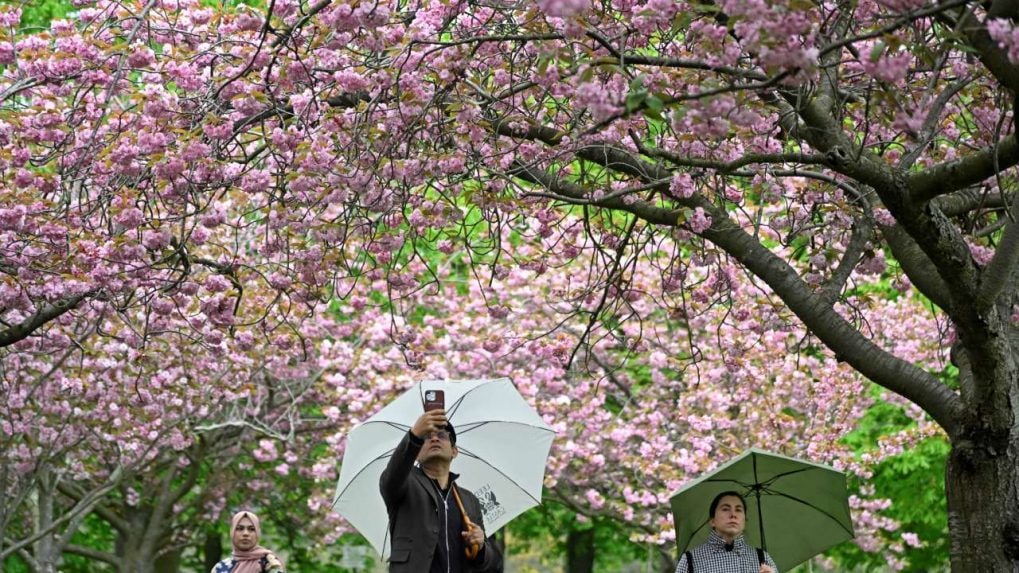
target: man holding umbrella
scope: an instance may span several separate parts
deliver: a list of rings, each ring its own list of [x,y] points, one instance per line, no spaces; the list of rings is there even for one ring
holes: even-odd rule
[[[676,573],[778,573],[778,569],[771,556],[761,549],[751,547],[742,535],[746,525],[746,503],[742,495],[734,491],[724,491],[716,496],[709,507],[709,524],[711,529],[707,541],[690,551],[684,552],[677,566]]]
[[[502,571],[502,556],[493,543],[485,538],[481,505],[473,493],[456,486],[457,474],[450,473],[450,464],[458,454],[455,429],[449,423],[444,409],[433,409],[422,414],[396,447],[380,479],[380,489],[387,509],[392,546],[389,573],[498,573]]]

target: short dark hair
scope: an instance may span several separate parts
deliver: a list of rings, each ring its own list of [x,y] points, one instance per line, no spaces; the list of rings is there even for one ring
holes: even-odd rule
[[[452,424],[447,422],[445,429],[449,435],[449,438],[452,445],[456,445],[456,433],[454,428]]]
[[[743,495],[735,491],[725,491],[718,494],[712,501],[709,508],[709,519],[714,518],[718,506],[722,498],[730,496],[739,498],[746,510],[747,504]]]

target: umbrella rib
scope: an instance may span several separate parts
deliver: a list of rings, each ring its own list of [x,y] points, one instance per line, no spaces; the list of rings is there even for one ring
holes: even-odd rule
[[[810,468],[802,468],[780,473],[776,474],[764,482],[760,482],[761,484],[766,486],[775,482],[782,478],[791,476],[800,473],[817,470],[833,471],[823,468],[808,467]]]
[[[475,459],[489,467],[495,472],[503,476],[511,483],[524,493],[537,504],[540,504],[540,499],[537,499],[520,484],[500,469],[481,457],[468,450],[460,450],[460,453]]]
[[[692,531],[690,538],[686,543],[686,544],[682,549],[681,553],[689,548],[691,542],[706,525],[708,525],[709,521],[703,521],[697,528]]]
[[[471,431],[482,427],[489,424],[500,423],[535,429],[550,433],[555,435],[555,431],[550,428],[531,423],[512,420],[484,420],[480,421],[467,423],[464,428],[457,428],[457,436],[462,436]]]
[[[342,492],[337,492],[333,502],[333,508],[339,499],[356,481],[359,476],[366,471],[373,463],[378,461],[387,457],[391,457],[396,448],[395,447],[379,455],[362,465],[362,467],[356,472]]]
[[[447,413],[447,419],[451,419],[451,418],[455,412],[460,406],[464,399],[469,395],[479,389],[484,387],[486,384],[480,384],[470,389],[465,392],[455,401],[451,407],[446,409]]]
[[[703,483],[730,483],[735,485],[749,490],[753,488],[753,484],[749,484],[743,481],[730,478],[709,478],[704,480],[703,479]]]
[[[358,425],[358,428],[363,427],[369,425],[382,424],[387,425],[396,429],[403,431],[407,431],[412,427],[409,425],[400,423],[387,420],[374,420],[370,419],[365,421]]]
[[[827,517],[838,524],[841,528],[852,536],[855,535],[853,531],[845,526],[839,519],[828,512],[807,501],[785,493],[780,491],[769,489],[763,490],[769,495],[788,499],[806,506]]]
[[[767,544],[765,534],[764,520],[761,506],[760,493],[760,489],[754,488],[757,500],[758,526],[762,549],[767,549]],[[752,463],[755,485],[760,484],[760,479],[758,476],[757,454],[752,455]]]

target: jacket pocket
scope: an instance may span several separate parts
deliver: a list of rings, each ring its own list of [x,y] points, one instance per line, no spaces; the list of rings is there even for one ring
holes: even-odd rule
[[[402,563],[408,561],[410,556],[411,550],[413,546],[413,539],[409,537],[398,537],[393,540],[392,552],[389,560],[394,563]]]

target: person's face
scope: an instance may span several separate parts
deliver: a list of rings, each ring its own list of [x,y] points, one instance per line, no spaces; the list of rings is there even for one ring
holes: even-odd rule
[[[444,429],[430,434],[424,438],[424,444],[417,458],[420,463],[432,461],[444,461],[449,462],[456,457],[458,451],[456,447],[451,443],[449,434]]]
[[[746,524],[745,508],[742,501],[737,496],[725,496],[720,500],[713,517],[710,521],[711,527],[721,536],[730,541],[742,534]]]
[[[255,526],[251,519],[245,516],[239,520],[233,532],[232,539],[234,547],[241,551],[247,551],[253,549],[257,546],[258,538]]]

